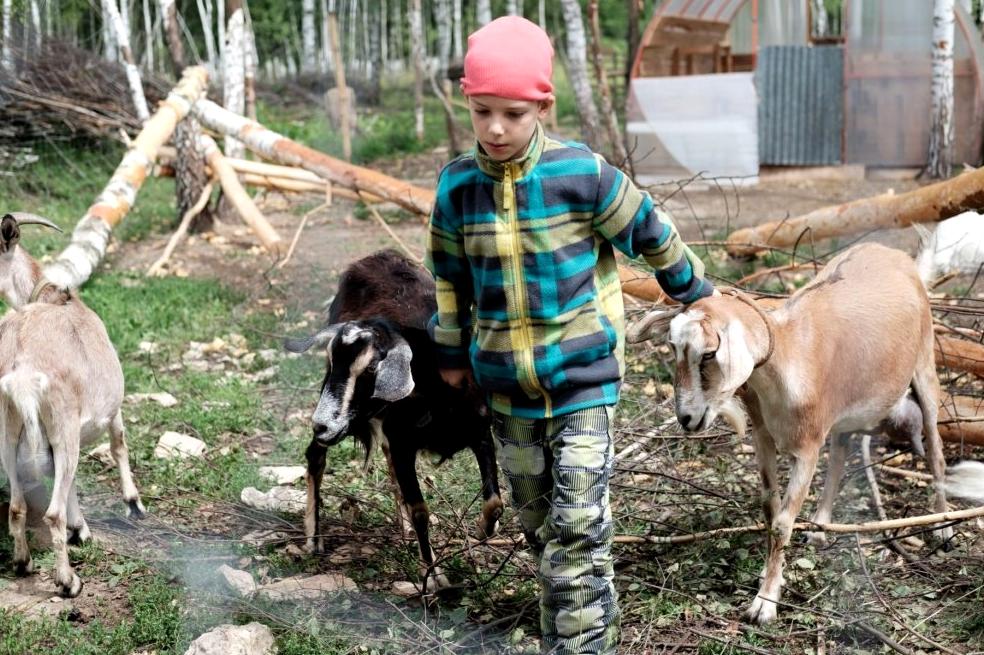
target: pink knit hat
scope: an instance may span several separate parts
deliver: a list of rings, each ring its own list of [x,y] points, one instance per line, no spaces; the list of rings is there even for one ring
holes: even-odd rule
[[[517,16],[505,16],[492,21],[469,36],[467,52],[464,62],[464,77],[460,78],[464,95],[490,95],[519,100],[541,101],[548,98],[553,93],[553,86],[551,82],[553,49],[548,36],[539,26],[524,18]]]

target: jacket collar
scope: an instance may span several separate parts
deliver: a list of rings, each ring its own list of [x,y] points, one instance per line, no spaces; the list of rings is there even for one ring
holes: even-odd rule
[[[507,162],[500,162],[493,159],[484,151],[479,143],[475,143],[475,159],[480,169],[487,175],[497,180],[501,180],[504,176],[505,164],[510,163],[520,167],[520,172],[516,179],[524,177],[536,166],[544,148],[544,136],[542,127],[538,121],[532,138],[524,153],[520,156]]]

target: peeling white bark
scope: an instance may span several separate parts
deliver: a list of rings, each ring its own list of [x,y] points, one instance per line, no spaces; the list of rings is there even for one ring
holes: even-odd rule
[[[143,89],[140,74],[135,62],[130,45],[127,27],[117,6],[115,0],[109,0],[104,4],[104,8],[109,14],[104,16],[104,20],[108,18],[115,36],[116,42],[121,52],[132,100],[138,117],[142,122],[147,120],[150,115]],[[123,0],[124,5],[127,0]]]
[[[317,65],[316,48],[315,9],[315,0],[303,0],[302,5],[302,69],[306,72],[311,72],[315,70]]]
[[[15,68],[13,56],[12,41],[12,0],[3,0],[2,9],[2,45],[0,45],[0,66],[7,72],[13,73]]]
[[[492,21],[491,0],[478,0],[476,7],[476,20],[479,26],[483,26]]]
[[[116,41],[116,33],[112,26],[112,19],[107,19],[111,14],[112,10],[111,7],[115,8],[115,0],[101,0],[102,18],[102,31],[104,51],[103,54],[106,60],[112,62],[116,62],[118,58],[118,45]]]
[[[586,63],[586,38],[579,0],[561,0],[567,35],[567,71],[575,97],[576,105],[580,120],[582,135],[589,147],[595,148],[599,146],[600,140],[597,135],[597,129],[600,124],[598,111],[595,103]]]
[[[201,67],[188,67],[178,84],[154,114],[145,124],[102,192],[77,225],[68,246],[53,262],[44,268],[43,276],[58,287],[77,288],[86,282],[104,257],[112,229],[130,210],[161,145],[171,136],[178,121],[188,114],[192,106],[204,93],[207,83],[207,72]]]
[[[229,18],[226,34],[227,40],[225,51],[225,65],[223,78],[224,106],[230,111],[241,115],[245,113],[245,21],[243,9],[239,7]],[[245,148],[242,143],[234,139],[226,138],[224,146],[224,151],[227,156],[241,158],[245,153]]]
[[[926,172],[930,178],[945,178],[950,175],[952,160],[953,128],[953,55],[955,23],[954,10],[954,0],[934,0],[932,51],[931,126],[928,162]]]
[[[424,57],[424,42],[422,20],[421,0],[410,0],[410,5],[408,9],[410,27],[412,62],[414,70],[415,133],[418,141],[422,141],[424,137],[423,81],[426,76]]]

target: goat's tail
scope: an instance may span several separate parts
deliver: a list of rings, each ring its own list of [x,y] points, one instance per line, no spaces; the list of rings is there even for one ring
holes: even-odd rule
[[[23,370],[16,371],[0,378],[0,394],[4,395],[8,406],[13,405],[22,422],[29,452],[28,457],[37,480],[41,478],[41,467],[39,463],[45,461],[47,456],[40,420],[40,405],[49,383],[48,377],[41,372]]]
[[[984,505],[984,462],[968,461],[960,462],[948,468],[946,475],[945,486],[946,493],[952,496],[966,499]]]
[[[927,287],[933,280],[933,263],[936,247],[936,241],[934,232],[920,223],[913,223],[911,226],[916,232],[919,238],[920,245],[918,254],[915,259],[916,265],[920,278]]]

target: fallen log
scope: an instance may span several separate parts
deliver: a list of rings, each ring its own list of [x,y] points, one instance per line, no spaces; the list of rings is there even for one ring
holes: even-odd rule
[[[937,365],[947,368],[968,372],[984,378],[984,345],[964,339],[940,335],[935,336],[934,350]]]
[[[276,256],[282,254],[286,247],[280,236],[255,205],[240,183],[236,173],[229,164],[213,139],[209,136],[203,134],[200,138],[200,143],[208,163],[219,179],[222,188],[225,195],[236,209],[242,219],[250,228],[261,242],[266,250]]]
[[[984,167],[960,175],[956,177],[900,194],[889,193],[815,210],[799,217],[766,223],[753,227],[736,230],[727,237],[727,252],[733,256],[747,256],[769,247],[791,247],[803,238],[820,239],[839,236],[863,234],[877,229],[906,227],[914,223],[933,222],[949,218],[967,210],[976,210],[984,205]]]
[[[963,444],[969,444],[984,446],[984,420],[978,419],[984,408],[984,399],[969,396],[944,394],[941,404],[938,423],[939,434],[944,441]]]
[[[202,66],[186,68],[179,83],[146,122],[102,192],[75,227],[70,243],[54,261],[43,269],[43,276],[58,287],[76,288],[85,283],[105,255],[111,231],[126,215],[132,206],[161,146],[172,134],[177,123],[187,115],[192,105],[205,92],[207,81],[207,72]]]
[[[351,164],[304,146],[270,130],[258,123],[232,113],[206,99],[196,102],[193,111],[201,123],[209,128],[242,141],[252,150],[265,158],[284,165],[301,167],[325,179],[357,191],[364,191],[397,204],[415,213],[428,215],[434,200],[434,191],[399,180],[374,170]]]

